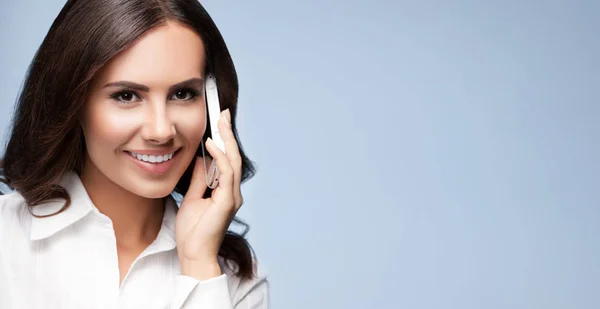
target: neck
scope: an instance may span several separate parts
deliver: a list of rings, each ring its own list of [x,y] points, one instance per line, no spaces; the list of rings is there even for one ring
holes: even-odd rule
[[[91,200],[101,213],[105,215],[111,219],[118,245],[125,248],[145,247],[154,241],[159,233],[164,212],[164,203],[163,199],[152,199],[141,197],[121,187],[113,182],[95,167],[90,164],[86,164],[81,174],[81,180]]]

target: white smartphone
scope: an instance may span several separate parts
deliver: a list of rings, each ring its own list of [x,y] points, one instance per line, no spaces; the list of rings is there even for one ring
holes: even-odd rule
[[[221,108],[218,93],[216,78],[211,74],[207,74],[205,82],[204,93],[207,109],[208,121],[210,125],[208,129],[210,130],[210,137],[220,149],[225,153],[224,143],[221,137],[218,125],[221,113]],[[209,188],[213,189],[217,187],[219,178],[219,172],[214,161],[208,152],[204,150],[204,144],[201,142],[205,170],[206,182]],[[210,165],[207,161],[207,157],[210,157]]]

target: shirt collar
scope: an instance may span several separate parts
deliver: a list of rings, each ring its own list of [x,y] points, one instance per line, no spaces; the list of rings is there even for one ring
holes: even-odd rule
[[[40,240],[51,236],[80,220],[91,212],[99,212],[91,200],[80,178],[74,171],[70,171],[61,178],[59,185],[65,189],[71,198],[71,202],[69,206],[60,213],[46,217],[35,217],[54,214],[64,206],[64,200],[47,202],[30,208],[31,213],[37,216],[32,216],[30,235],[30,240]],[[178,206],[172,196],[165,198],[165,212],[163,218],[161,229],[157,238],[163,247],[175,248],[175,234],[174,229]]]
[[[51,236],[81,219],[93,210],[97,210],[90,199],[79,177],[75,172],[71,171],[64,175],[58,184],[65,189],[70,196],[71,202],[69,206],[60,213],[54,214],[64,206],[64,200],[50,201],[30,208],[30,212],[33,213],[30,234],[30,240],[40,240]],[[52,215],[47,217],[35,217],[37,216]]]

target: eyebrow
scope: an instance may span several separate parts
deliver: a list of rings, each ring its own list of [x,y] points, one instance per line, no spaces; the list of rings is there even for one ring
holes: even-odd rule
[[[123,87],[144,92],[149,92],[149,88],[147,86],[128,81],[118,81],[116,82],[112,82],[105,85],[104,88],[115,87]],[[188,87],[194,87],[202,90],[203,84],[204,84],[202,78],[192,78],[176,84],[169,87],[168,92],[171,92],[177,89]]]

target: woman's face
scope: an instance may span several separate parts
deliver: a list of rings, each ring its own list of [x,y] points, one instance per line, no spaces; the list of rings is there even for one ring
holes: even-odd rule
[[[204,47],[200,37],[192,30],[178,23],[170,23],[152,30],[140,38],[135,44],[112,59],[97,75],[92,82],[91,91],[82,114],[82,125],[87,151],[84,173],[102,181],[97,177],[104,177],[113,183],[137,195],[148,198],[159,198],[170,194],[193,158],[205,131],[205,108],[203,95],[204,61]]]

